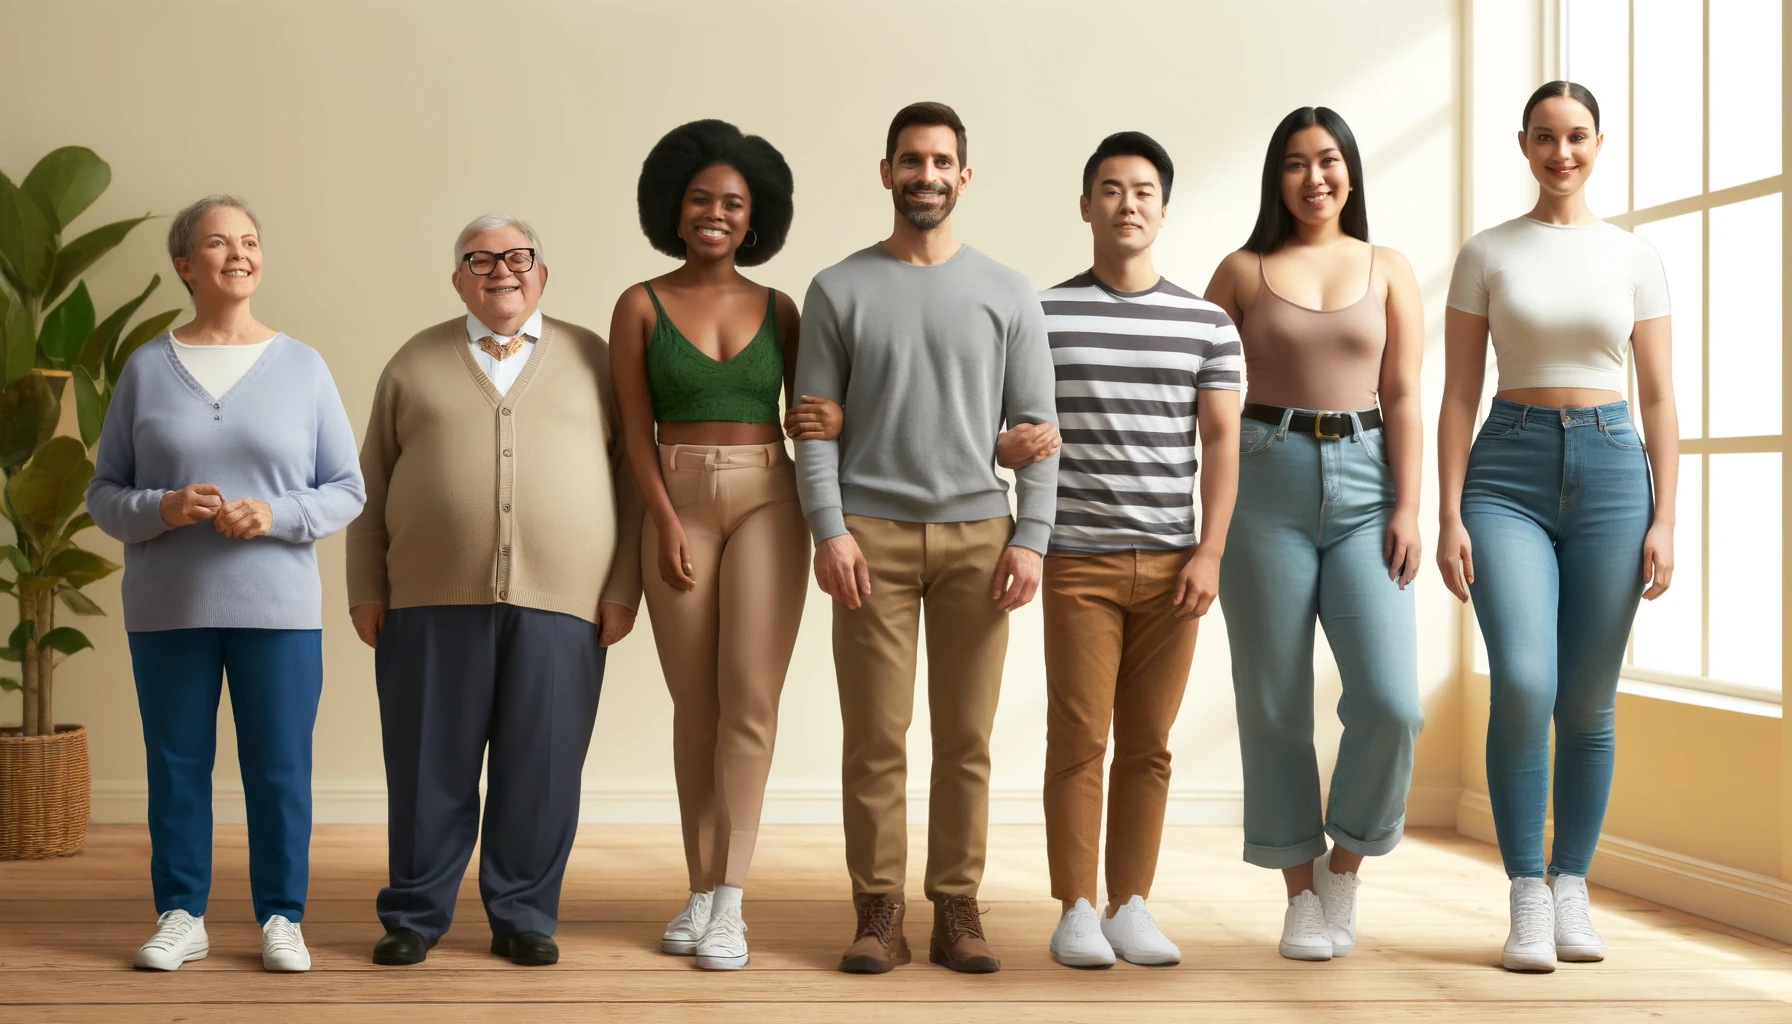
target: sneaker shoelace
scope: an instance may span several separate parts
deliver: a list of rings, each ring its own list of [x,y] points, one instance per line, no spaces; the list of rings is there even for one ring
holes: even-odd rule
[[[946,915],[946,937],[948,942],[955,942],[962,938],[984,938],[980,919],[981,913],[974,898],[968,897],[952,897],[947,900],[943,909]]]
[[[1348,926],[1355,894],[1360,880],[1355,871],[1341,874],[1331,872],[1325,896],[1322,900],[1324,912],[1326,919],[1341,926]]]
[[[1092,910],[1073,909],[1068,916],[1071,936],[1077,938],[1087,937],[1099,930],[1099,920],[1097,912]]]
[[[1157,930],[1154,920],[1142,902],[1128,906],[1131,931],[1137,934],[1148,935]]]
[[[297,953],[303,950],[302,936],[299,925],[281,916],[277,915],[270,919],[264,930],[264,953]]]
[[[1576,936],[1594,933],[1590,918],[1590,903],[1587,891],[1577,887],[1567,891],[1556,897],[1555,910],[1558,932]]]
[[[697,918],[700,910],[706,922],[709,916],[708,912],[713,895],[706,893],[693,894],[685,906],[668,926],[667,932],[675,932],[682,928],[694,931],[698,929]]]
[[[183,944],[196,926],[198,920],[181,911],[169,911],[158,917],[158,930],[152,938],[144,944],[146,948],[171,950]]]
[[[1546,888],[1522,890],[1515,898],[1513,905],[1513,923],[1518,942],[1522,945],[1529,945],[1553,942],[1553,913],[1552,896]]]
[[[860,912],[861,920],[858,932],[859,938],[874,934],[882,945],[889,945],[894,939],[894,918],[896,911],[896,904],[888,900],[878,899],[868,903]]]
[[[1297,934],[1324,936],[1328,935],[1323,906],[1317,896],[1304,893],[1296,897],[1292,905],[1295,911],[1294,930]]]
[[[703,944],[707,947],[720,946],[728,950],[744,949],[747,927],[739,911],[730,907],[712,918]]]

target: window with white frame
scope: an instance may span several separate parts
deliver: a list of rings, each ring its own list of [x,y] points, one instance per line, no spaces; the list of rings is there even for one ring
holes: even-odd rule
[[[1588,189],[1593,213],[1650,240],[1665,264],[1673,306],[1673,377],[1682,435],[1674,587],[1639,611],[1624,673],[1634,678],[1777,701],[1781,690],[1783,394],[1784,323],[1781,0],[1565,0],[1564,76],[1587,86],[1599,101],[1606,142]]]

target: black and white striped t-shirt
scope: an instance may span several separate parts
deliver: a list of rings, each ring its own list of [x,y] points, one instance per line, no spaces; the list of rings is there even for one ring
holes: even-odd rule
[[[1223,310],[1164,279],[1145,292],[1123,293],[1105,287],[1090,271],[1040,293],[1055,367],[1058,425],[1063,443],[1058,475],[1057,516],[1049,547],[1051,553],[1084,554],[1140,549],[1169,550],[1191,547],[1195,541],[1193,481],[1196,467],[1198,389],[1243,390],[1244,365],[1238,331]]]

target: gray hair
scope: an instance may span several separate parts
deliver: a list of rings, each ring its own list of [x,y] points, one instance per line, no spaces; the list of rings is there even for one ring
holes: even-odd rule
[[[538,263],[543,261],[543,249],[535,230],[526,222],[511,215],[500,213],[490,213],[473,219],[459,232],[454,249],[454,267],[458,269],[471,239],[483,233],[500,228],[511,227],[521,231],[535,251],[535,258]]]
[[[169,229],[167,244],[170,259],[189,258],[197,242],[196,234],[200,223],[209,212],[220,207],[230,207],[241,211],[249,218],[259,235],[259,220],[241,199],[227,194],[211,194],[185,207],[175,215]]]

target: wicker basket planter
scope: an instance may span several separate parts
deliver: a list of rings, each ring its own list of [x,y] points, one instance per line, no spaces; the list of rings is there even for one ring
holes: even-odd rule
[[[74,855],[84,846],[91,797],[87,733],[82,725],[59,725],[51,736],[24,737],[18,725],[0,726],[0,860],[39,859]]]

